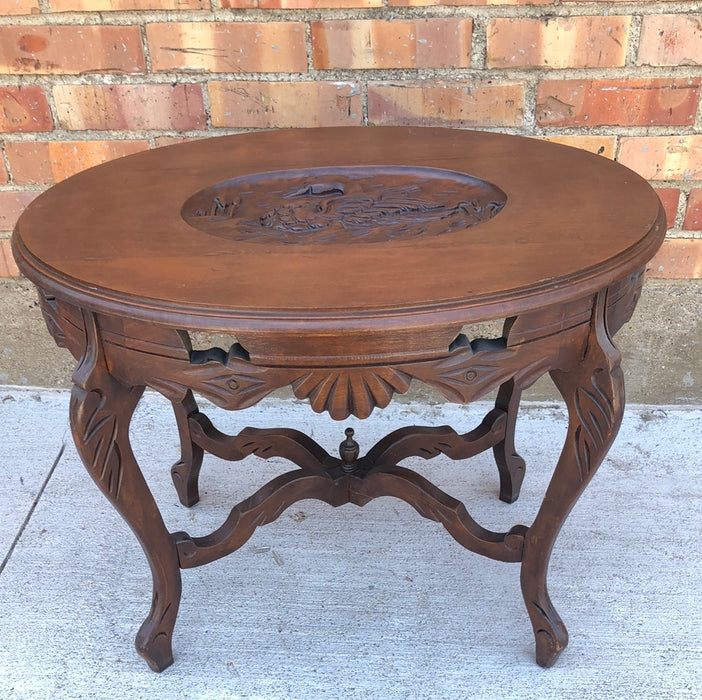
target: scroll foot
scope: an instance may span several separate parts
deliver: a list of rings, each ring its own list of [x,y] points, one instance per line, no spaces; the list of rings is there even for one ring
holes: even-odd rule
[[[563,640],[558,640],[549,633],[541,630],[536,636],[536,645],[535,658],[538,665],[544,668],[549,668],[554,665],[563,649],[567,646],[568,638],[567,631]]]
[[[549,600],[542,601],[543,605],[532,602],[528,605],[534,625],[535,643],[535,658],[538,665],[544,668],[548,668],[554,665],[560,654],[566,647],[568,643],[568,632],[560,617]]]
[[[171,636],[165,632],[158,630],[158,626],[153,624],[153,621],[149,618],[143,624],[136,637],[135,646],[138,653],[146,662],[151,669],[156,672],[161,672],[170,666],[174,662],[172,651]]]

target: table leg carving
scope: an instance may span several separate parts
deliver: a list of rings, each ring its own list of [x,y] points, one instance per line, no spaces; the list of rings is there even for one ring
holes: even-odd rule
[[[105,360],[95,314],[83,311],[86,333],[86,349],[74,373],[70,409],[71,428],[78,452],[90,475],[102,492],[130,526],[145,552],[153,576],[153,596],[151,610],[136,636],[136,649],[154,671],[161,671],[173,663],[171,639],[181,596],[181,579],[176,548],[166,528],[156,504],[133,454],[129,440],[129,426],[135,408],[143,392],[143,386],[130,387],[117,381],[109,372]]]
[[[521,387],[517,385],[513,377],[500,386],[496,400],[496,408],[504,411],[506,416],[504,437],[498,444],[493,447],[493,453],[498,469],[500,480],[500,500],[509,503],[515,502],[518,498],[525,473],[525,463],[523,459],[516,451],[514,442],[515,430],[521,396]]]
[[[568,635],[566,628],[551,602],[547,590],[547,571],[552,548],[563,523],[603,460],[617,433],[622,419],[624,404],[624,388],[619,353],[613,344],[605,325],[605,293],[599,293],[584,357],[580,363],[566,370],[552,370],[551,375],[568,408],[569,422],[565,443],[540,509],[525,538],[521,571],[522,592],[535,634],[537,664],[549,668],[568,643]]]
[[[197,403],[194,398],[192,391],[188,390],[182,401],[173,401],[172,403],[181,442],[181,456],[171,469],[172,479],[181,503],[188,507],[194,506],[199,500],[198,480],[203,459],[203,449],[192,440],[190,425],[190,418],[200,415]]]

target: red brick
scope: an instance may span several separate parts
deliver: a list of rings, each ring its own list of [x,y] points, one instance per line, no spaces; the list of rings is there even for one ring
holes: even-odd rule
[[[58,182],[78,172],[110,160],[148,149],[150,144],[144,140],[125,141],[87,141],[65,142],[53,142],[49,144],[49,151],[50,163],[54,180]]]
[[[48,103],[43,88],[36,86],[0,87],[0,132],[32,132],[49,131],[53,129],[53,122]]]
[[[17,277],[19,272],[11,252],[11,244],[9,239],[0,239],[0,278]]]
[[[351,69],[470,67],[472,21],[467,19],[434,18],[413,20],[340,20],[311,22],[314,67],[320,69],[346,68]]]
[[[702,179],[702,135],[685,136],[626,137],[621,139],[618,160],[644,177],[653,180],[695,180]]]
[[[537,137],[547,141],[582,149],[602,156],[614,160],[616,147],[616,136],[574,135],[557,135],[559,136]]]
[[[303,72],[307,70],[304,23],[298,22],[282,22],[182,23],[173,22],[152,24],[147,27],[147,36],[154,71],[175,71],[180,70],[234,73],[239,72]]]
[[[26,207],[39,193],[35,191],[2,191],[0,194],[0,231],[11,231],[13,228],[19,216]]]
[[[0,184],[6,184],[9,179],[4,160],[0,155]]]
[[[652,14],[644,17],[639,45],[638,65],[676,66],[683,65],[702,65],[702,20],[700,15],[670,15]]]
[[[222,0],[222,8],[240,8],[244,9],[249,8],[272,9],[324,9],[328,8],[332,9],[337,8],[373,8],[382,6],[382,0]]]
[[[669,239],[664,241],[658,252],[646,267],[647,276],[654,278],[683,279],[702,279],[702,239]]]
[[[616,16],[607,17],[593,16],[578,16],[537,19],[519,18],[500,18],[490,20],[487,31],[487,67],[494,68],[527,67],[562,68],[587,68],[624,66],[629,35],[630,17]]]
[[[605,125],[638,126],[661,125],[694,125],[700,91],[700,78],[692,79],[577,80],[562,80],[544,81],[539,86],[537,96],[536,117],[538,125],[549,126],[598,126]]]
[[[466,127],[471,126],[522,126],[524,113],[524,87],[522,83],[512,82],[497,82],[493,83],[474,81],[458,82],[414,81],[398,83],[370,83],[368,87],[368,121],[373,124],[427,125]]]
[[[498,5],[512,6],[517,5],[552,5],[555,0],[388,0],[388,6],[416,7],[421,6],[475,6]]]
[[[135,26],[71,26],[54,25],[50,26],[0,26],[0,72],[18,74],[73,74],[97,72],[108,73],[144,73],[145,67],[139,28]]]
[[[171,129],[180,130],[205,129],[206,123],[201,85],[183,84],[174,86],[167,84],[153,85],[54,85],[53,92],[60,127],[71,130],[96,129],[134,130],[143,129]]]
[[[329,8],[373,8],[382,6],[382,0],[259,0],[259,7],[263,9],[306,9]]]
[[[688,199],[683,227],[685,230],[702,230],[702,189],[696,188],[691,191]]]
[[[89,12],[147,10],[187,10],[210,9],[210,0],[50,0],[52,12]]]
[[[674,227],[677,211],[679,201],[680,191],[678,188],[656,188],[656,193],[662,202],[666,215],[668,230]]]
[[[118,141],[79,141],[6,143],[6,150],[14,180],[18,184],[51,184],[87,168],[115,158],[148,149],[150,144],[144,140],[122,140]]]
[[[49,184],[55,182],[51,167],[48,142],[6,142],[5,148],[14,182],[20,185]]]
[[[213,82],[209,84],[212,124],[217,127],[268,128],[362,125],[363,110],[359,85],[354,83],[233,81],[229,82]]]
[[[0,15],[16,15],[39,14],[40,10],[38,4],[38,0],[0,0]]]

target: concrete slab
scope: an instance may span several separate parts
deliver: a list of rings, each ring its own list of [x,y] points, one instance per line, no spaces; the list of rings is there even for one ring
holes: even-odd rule
[[[261,528],[238,553],[202,568],[184,572],[184,595],[174,640],[176,664],[159,676],[150,672],[133,650],[133,637],[149,606],[151,577],[134,537],[87,477],[72,446],[67,446],[0,578],[0,687],[5,698],[269,698],[452,698],[675,698],[700,697],[702,660],[699,536],[702,523],[702,480],[697,461],[702,447],[701,408],[630,407],[616,446],[566,523],[552,558],[550,592],[571,633],[571,643],[554,668],[545,671],[534,664],[532,635],[519,591],[518,566],[489,561],[463,550],[436,524],[421,519],[409,506],[392,499],[379,499],[360,509],[350,505],[336,510],[314,501],[299,502],[275,523]],[[203,502],[189,511],[178,504],[167,472],[178,451],[169,405],[151,395],[142,404],[132,433],[135,449],[170,529],[203,534],[220,524],[233,504],[286,467],[283,461],[228,464],[209,458],[202,473]],[[526,407],[519,423],[519,447],[530,468],[521,499],[511,506],[498,502],[496,470],[488,454],[460,464],[440,458],[410,464],[466,503],[472,515],[487,527],[502,529],[533,519],[565,432],[565,415],[554,403]],[[307,406],[272,400],[241,415],[211,411],[220,427],[232,433],[246,425],[300,425],[331,451],[341,440],[345,426],[312,414]],[[365,421],[349,421],[364,449],[388,431],[405,424],[450,424],[467,429],[479,420],[486,407],[433,406],[418,416],[410,405],[397,404]],[[16,392],[14,427],[21,433],[41,432],[46,424],[65,416],[63,405],[44,402],[40,413],[19,408],[33,399]],[[25,472],[42,462],[27,450]]]
[[[33,507],[65,443],[71,437],[68,425],[68,393],[43,390],[22,392],[4,391],[0,390],[0,423],[3,427],[0,442],[0,541],[0,569]]]

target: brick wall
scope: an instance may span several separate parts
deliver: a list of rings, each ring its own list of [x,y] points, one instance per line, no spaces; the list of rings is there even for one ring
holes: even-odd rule
[[[75,172],[105,160],[179,140],[251,129],[324,125],[417,124],[487,129],[550,139],[591,150],[630,166],[652,182],[665,204],[670,227],[668,239],[648,270],[651,277],[700,278],[702,271],[702,19],[698,2],[580,2],[537,0],[0,0],[0,277],[18,274],[9,252],[9,233],[20,211],[43,189]]]

